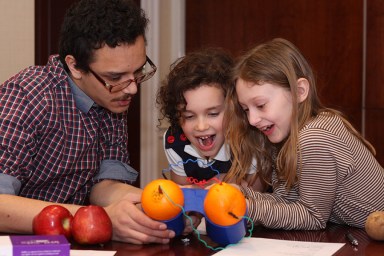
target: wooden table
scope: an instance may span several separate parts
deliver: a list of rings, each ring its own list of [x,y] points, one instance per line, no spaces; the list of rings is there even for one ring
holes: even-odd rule
[[[256,227],[253,231],[253,237],[258,237],[275,239],[320,242],[326,242],[345,243],[345,245],[333,255],[340,256],[353,256],[355,255],[384,256],[384,241],[377,241],[371,240],[363,229],[352,228],[347,226],[330,224],[325,230],[317,231],[296,231],[274,230],[261,227]],[[151,244],[142,246],[116,242],[109,242],[102,247],[98,246],[81,246],[73,244],[71,249],[83,249],[110,250],[117,251],[116,256],[132,255],[139,256],[161,256],[165,255],[170,256],[174,256],[185,255],[189,256],[214,255],[217,251],[206,248],[203,243],[199,242],[194,234],[186,237],[178,237],[172,240],[170,244],[166,245]],[[353,234],[360,244],[357,247],[352,245],[346,240],[345,235],[348,231]],[[200,236],[211,246],[217,246],[206,236]],[[190,242],[183,242],[182,238],[188,238]]]

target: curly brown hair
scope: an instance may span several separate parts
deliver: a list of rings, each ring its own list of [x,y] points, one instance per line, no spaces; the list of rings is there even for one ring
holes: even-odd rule
[[[181,111],[185,110],[186,102],[184,96],[185,91],[196,89],[203,85],[215,86],[223,90],[224,96],[226,96],[228,88],[232,85],[231,70],[234,64],[233,58],[228,52],[221,48],[205,48],[188,54],[185,56],[180,58],[173,63],[170,68],[171,70],[166,79],[162,82],[162,86],[158,90],[156,102],[159,106],[162,117],[159,118],[159,122],[164,119],[168,120],[172,127],[176,127],[180,125]]]
[[[94,56],[94,51],[106,45],[113,48],[117,46],[125,43],[132,46],[140,35],[145,38],[145,32],[149,21],[144,12],[133,0],[82,0],[75,3],[67,10],[61,29],[59,44],[59,57],[67,72],[69,71],[65,61],[66,55],[73,55],[76,60],[76,67],[84,71],[89,71],[89,65],[92,61]]]

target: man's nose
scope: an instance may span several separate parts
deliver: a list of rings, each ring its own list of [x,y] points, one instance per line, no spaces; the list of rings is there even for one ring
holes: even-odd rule
[[[127,87],[122,90],[125,94],[129,94],[133,95],[137,93],[138,89],[138,85],[136,81],[132,81]]]

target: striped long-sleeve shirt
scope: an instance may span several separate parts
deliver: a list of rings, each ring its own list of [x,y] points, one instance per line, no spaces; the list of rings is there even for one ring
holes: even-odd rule
[[[283,182],[278,182],[275,170],[272,175],[274,190],[272,194],[261,193],[253,191],[249,188],[242,188],[248,200],[248,214],[255,222],[270,228],[297,229],[304,229],[309,230],[325,228],[327,221],[363,228],[368,215],[373,211],[384,210],[384,170],[366,147],[346,129],[339,117],[329,114],[321,114],[305,126],[299,133],[299,140],[302,157],[302,169],[299,175],[299,180],[288,192]]]

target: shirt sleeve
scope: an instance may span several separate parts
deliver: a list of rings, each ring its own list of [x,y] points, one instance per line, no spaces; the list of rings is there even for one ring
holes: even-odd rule
[[[264,226],[271,228],[294,229],[301,229],[312,230],[325,228],[327,222],[332,211],[332,207],[335,199],[337,183],[337,163],[333,154],[333,148],[340,147],[340,139],[326,131],[312,131],[310,135],[302,137],[300,147],[302,154],[302,168],[300,174],[298,183],[293,186],[289,192],[285,189],[285,183],[277,181],[276,177],[274,178],[276,185],[272,194],[269,194],[256,192],[249,188],[242,187],[242,190],[246,197],[248,202],[248,211],[250,218]]]
[[[99,172],[95,178],[96,182],[107,179],[119,180],[125,182],[132,183],[136,181],[138,174],[139,173],[130,166],[128,147],[128,129],[127,112],[119,113],[112,113],[105,110],[101,110],[102,116],[100,122],[100,142],[101,158],[102,158]]]
[[[132,183],[136,181],[138,174],[139,173],[130,166],[129,165],[119,161],[115,160],[103,160],[100,167],[100,171],[96,177],[94,178],[98,181],[108,179],[126,181],[124,182]]]
[[[99,140],[100,146],[100,151],[102,160],[117,160],[128,165],[129,165],[128,138],[128,127],[127,112],[119,113],[113,113],[103,109],[102,112],[102,116],[100,120],[100,136]]]
[[[14,195],[18,195],[21,187],[21,182],[16,178],[12,176],[6,174],[0,173],[0,194],[7,194]]]
[[[44,119],[46,110],[42,104],[36,104],[33,109],[30,104],[31,100],[18,83],[12,81],[1,84],[2,93],[0,93],[0,173],[16,177],[22,183],[31,176],[31,171],[22,167],[32,165],[34,156],[37,152],[36,143],[39,139],[38,131],[42,126],[40,120]],[[40,103],[44,101],[41,97],[36,96],[34,100]]]

